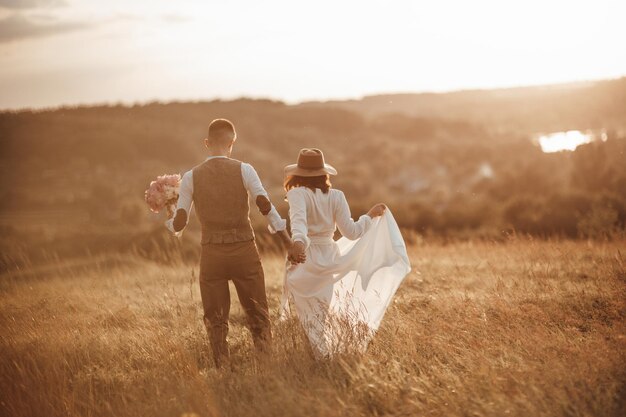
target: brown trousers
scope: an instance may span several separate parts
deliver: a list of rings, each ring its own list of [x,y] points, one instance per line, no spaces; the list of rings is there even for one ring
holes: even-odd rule
[[[246,314],[248,323],[256,349],[262,352],[266,349],[271,339],[271,333],[263,270],[257,248],[254,240],[222,244],[206,244],[202,246],[200,269],[200,285],[204,314],[204,320],[209,336],[214,358],[217,366],[221,366],[229,356],[229,350],[227,341],[230,301],[229,280],[233,281],[241,304]]]

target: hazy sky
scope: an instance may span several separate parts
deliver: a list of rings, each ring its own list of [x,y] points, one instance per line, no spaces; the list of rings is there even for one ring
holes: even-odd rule
[[[282,0],[249,1],[131,0],[0,0],[0,108],[38,107],[80,103],[125,102],[250,97],[268,97],[292,102],[312,99],[351,98],[373,93],[432,91],[540,84],[626,76],[626,0],[470,0],[381,1],[353,0],[320,0],[305,2]]]

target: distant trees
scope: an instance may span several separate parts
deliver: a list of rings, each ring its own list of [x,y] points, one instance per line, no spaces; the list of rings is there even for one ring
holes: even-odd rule
[[[239,100],[195,103],[154,103],[134,107],[114,106],[66,108],[53,111],[0,113],[2,211],[77,210],[88,214],[58,228],[60,232],[116,227],[135,231],[162,225],[143,205],[143,192],[150,180],[162,173],[185,172],[204,158],[203,140],[208,122],[215,117],[231,117],[240,134],[233,156],[253,163],[275,203],[283,210],[282,168],[293,161],[301,147],[319,146],[339,172],[332,182],[347,194],[355,217],[365,212],[370,204],[381,200],[389,204],[401,226],[425,233],[448,235],[497,234],[510,230],[539,236],[602,237],[624,229],[626,222],[626,139],[613,132],[606,141],[581,146],[574,152],[545,154],[520,132],[459,120],[410,116],[398,113],[367,116],[329,104],[293,106],[265,100]],[[79,223],[88,217],[90,224]]]

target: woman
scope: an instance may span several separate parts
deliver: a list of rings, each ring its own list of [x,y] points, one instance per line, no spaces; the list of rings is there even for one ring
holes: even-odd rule
[[[331,188],[329,176],[338,174],[333,167],[325,163],[323,153],[318,149],[302,149],[298,157],[298,162],[285,168],[285,186],[289,208],[293,245],[289,251],[282,306],[283,316],[290,314],[289,300],[291,300],[306,331],[316,356],[327,357],[339,352],[364,351],[381,321],[386,309],[399,285],[410,270],[406,247],[394,218],[382,203],[373,206],[366,215],[361,216],[356,222],[352,220],[349,207],[343,192]],[[343,236],[337,241],[332,240],[337,227]]]

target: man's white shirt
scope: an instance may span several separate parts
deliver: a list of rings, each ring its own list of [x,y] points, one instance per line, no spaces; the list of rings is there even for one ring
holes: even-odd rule
[[[259,196],[266,196],[269,201],[269,196],[264,188],[256,171],[250,164],[241,162],[241,172],[244,186],[248,193],[248,195],[252,197],[253,201]],[[193,204],[193,194],[194,190],[193,181],[193,171],[189,170],[182,177],[181,182],[176,210],[183,209],[185,210],[189,218]],[[282,219],[272,203],[270,212],[265,216],[269,224],[268,228],[273,233],[286,229],[286,220]],[[180,235],[183,231],[175,232],[173,226],[173,217],[165,222],[166,227],[176,236]],[[214,158],[225,158],[225,156],[216,156],[212,157],[208,157],[207,160]]]

